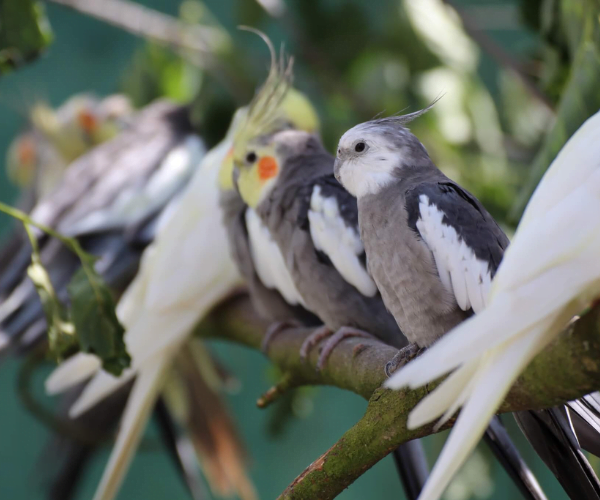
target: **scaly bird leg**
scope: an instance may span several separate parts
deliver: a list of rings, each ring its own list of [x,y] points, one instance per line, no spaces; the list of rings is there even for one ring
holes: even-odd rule
[[[332,335],[333,333],[329,328],[324,325],[314,330],[305,340],[302,345],[300,351],[300,356],[302,361],[305,363],[312,348],[322,340]]]
[[[347,338],[356,337],[373,339],[375,337],[367,332],[353,327],[340,327],[327,341],[323,347],[318,360],[317,369],[319,372],[325,365],[334,348],[343,340]]]
[[[423,353],[426,349],[425,347],[421,348],[417,344],[411,343],[402,349],[386,364],[385,369],[386,376],[389,378],[393,373],[418,356]]]
[[[272,324],[267,330],[261,344],[261,349],[264,354],[268,353],[269,346],[273,339],[284,330],[287,328],[300,327],[301,323],[293,320],[288,320],[286,321],[276,322]]]

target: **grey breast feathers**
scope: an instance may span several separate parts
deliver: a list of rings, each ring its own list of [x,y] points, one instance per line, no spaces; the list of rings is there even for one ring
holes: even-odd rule
[[[335,179],[332,172],[333,158],[328,155],[320,157],[326,174],[303,179],[299,176],[286,184],[277,187],[259,212],[269,226],[282,251],[293,278],[309,309],[317,314],[330,329],[335,330],[343,326],[351,326],[365,330],[393,345],[401,346],[406,343],[391,315],[387,312],[374,283],[366,270],[364,248],[359,236],[356,199],[349,194]]]

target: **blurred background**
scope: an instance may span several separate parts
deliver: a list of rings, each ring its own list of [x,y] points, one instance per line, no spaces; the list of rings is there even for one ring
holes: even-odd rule
[[[102,96],[118,92],[127,95],[138,108],[161,96],[192,105],[193,124],[211,146],[221,138],[236,107],[248,101],[256,85],[265,78],[269,62],[265,44],[254,35],[235,29],[239,25],[256,26],[295,57],[295,86],[308,95],[319,110],[325,144],[332,151],[344,130],[381,112],[414,111],[443,95],[432,111],[411,126],[441,170],[473,192],[510,233],[531,190],[562,143],[599,104],[600,59],[597,32],[599,9],[594,2],[547,0],[378,0],[367,2],[360,0],[139,0],[135,2],[178,19],[189,26],[200,25],[211,54],[209,58],[190,47],[165,46],[128,32],[127,18],[97,19],[52,2],[40,4],[40,26],[48,45],[35,60],[12,71],[20,62],[0,50],[0,158],[11,164],[10,142],[28,126],[30,112],[37,103],[57,107],[74,94],[87,92]],[[213,342],[211,348],[239,383],[231,384],[227,400],[250,455],[250,474],[261,499],[274,498],[312,461],[325,451],[362,416],[367,402],[352,394],[333,388],[304,389],[266,410],[256,409],[255,400],[277,377],[261,354],[240,347]],[[46,499],[47,476],[53,457],[39,454],[52,431],[40,415],[40,404],[49,409],[56,403],[43,395],[42,382],[52,363],[31,373],[26,362],[9,359],[0,364],[0,495],[4,498]],[[118,498],[127,499],[190,498],[181,480],[151,424]],[[450,500],[519,498],[519,494],[483,447],[474,454],[444,496]],[[390,457],[375,466],[339,497],[346,500],[402,498],[402,490]],[[555,480],[527,445],[509,417],[503,420],[551,499],[566,498]],[[76,494],[77,499],[91,498],[109,453],[109,444],[96,456]],[[15,203],[20,190],[4,169],[0,169],[0,201]],[[425,439],[431,463],[441,449],[445,433]],[[7,235],[11,220],[0,216],[0,237]],[[119,19],[124,26],[111,26]]]

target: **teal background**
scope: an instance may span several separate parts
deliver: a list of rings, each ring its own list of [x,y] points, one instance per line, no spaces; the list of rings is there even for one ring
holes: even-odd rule
[[[255,399],[270,386],[268,364],[260,354],[240,347],[217,343],[214,348],[225,364],[243,383],[240,392],[229,397],[229,403],[252,456],[251,473],[262,499],[275,498],[295,476],[327,449],[362,416],[367,403],[355,395],[333,388],[321,388],[315,391],[312,411],[306,418],[293,420],[281,437],[274,439],[267,432],[268,411],[256,409]],[[48,5],[47,9],[56,38],[46,55],[34,63],[0,80],[0,156],[5,152],[9,142],[23,126],[28,103],[40,96],[56,106],[76,92],[91,91],[104,95],[118,90],[119,83],[135,49],[144,45],[143,41],[108,25],[54,5]],[[40,458],[40,451],[50,435],[48,429],[23,408],[17,395],[17,379],[20,361],[9,360],[0,365],[0,499],[44,499],[43,469],[45,461],[51,461],[52,457]],[[118,499],[187,499],[188,495],[164,450],[158,444],[150,451],[138,452]],[[339,497],[345,500],[362,499],[402,499],[403,495],[392,460],[387,458],[369,471]],[[522,440],[511,419],[505,418],[525,457],[541,480],[551,499],[565,498],[557,483]],[[535,41],[523,30],[491,30],[490,34],[512,52],[518,53]],[[245,1],[214,0],[206,2],[222,23],[232,30],[238,22],[236,10]],[[108,455],[107,448],[95,458],[78,495],[78,499],[91,499]],[[492,499],[520,498],[497,465],[493,465],[494,489]],[[13,202],[18,192],[7,182],[4,170],[0,168],[0,200]],[[481,62],[480,73],[493,90],[495,83],[495,67],[485,55]],[[177,2],[169,0],[147,0],[142,3],[171,14],[177,14]],[[432,460],[441,445],[440,437],[432,437],[425,441]],[[36,377],[36,393],[42,399],[43,372]],[[6,230],[9,221],[4,216],[0,220],[0,230]],[[488,4],[492,2],[481,1],[469,3]],[[371,1],[375,10],[379,1]],[[154,437],[152,425],[148,436]]]

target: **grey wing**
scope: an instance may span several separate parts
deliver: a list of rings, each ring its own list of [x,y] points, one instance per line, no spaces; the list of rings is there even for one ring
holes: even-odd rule
[[[445,288],[454,295],[457,303],[462,310],[478,312],[485,307],[492,279],[500,263],[505,249],[508,245],[508,239],[488,212],[474,197],[454,183],[449,182],[423,183],[409,190],[406,195],[406,207],[409,225],[425,243],[433,255],[439,276]]]
[[[192,167],[199,162],[203,151],[196,140],[191,145],[183,109],[162,101],[149,107],[138,116],[137,124],[123,134],[83,156],[72,165],[57,189],[34,208],[32,217],[64,233],[77,236],[84,249],[100,258],[96,265],[99,272],[116,292],[122,291],[134,276],[143,250],[152,241],[158,217],[167,204],[185,185]],[[26,240],[0,277],[0,291],[5,299],[0,306],[0,349],[9,347],[13,338],[22,336],[26,346],[33,344],[43,336],[45,325],[41,305],[32,285],[24,274],[30,261],[30,248]],[[43,262],[47,269],[60,299],[66,299],[66,285],[79,267],[79,260],[60,244],[44,235],[40,235],[39,242]],[[126,204],[122,189],[133,195]],[[152,148],[147,144],[150,139],[156,143]]]
[[[31,214],[36,221],[53,227],[66,234],[75,235],[116,227],[124,219],[129,223],[139,222],[150,213],[166,203],[178,188],[186,182],[199,158],[187,162],[173,152],[178,148],[185,148],[192,139],[192,130],[187,117],[187,109],[160,100],[141,111],[132,126],[114,139],[99,146],[75,161],[69,168],[59,186],[35,206]],[[203,146],[196,144],[190,146],[191,155],[197,151],[197,157],[203,153]]]

